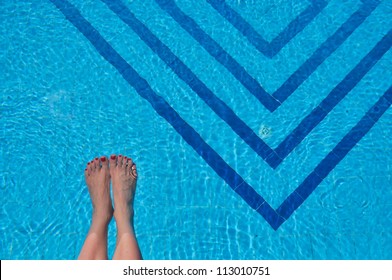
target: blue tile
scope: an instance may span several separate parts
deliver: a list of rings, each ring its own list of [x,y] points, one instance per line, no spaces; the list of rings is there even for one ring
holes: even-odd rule
[[[295,191],[296,192],[304,199],[307,199],[310,194],[315,190],[322,181],[323,179],[319,177],[316,173],[317,172],[312,172],[298,187]]]
[[[276,169],[283,160],[282,158],[278,156],[278,154],[274,151],[273,150],[265,159],[265,161],[274,169]]]
[[[151,102],[152,100],[151,93],[152,92],[146,89],[150,89],[150,87],[146,80],[142,79],[139,75],[133,68],[129,66],[125,69],[124,70],[121,74],[125,80],[139,92],[139,94],[142,93],[144,98],[150,101]]]
[[[244,183],[238,186],[235,190],[253,209],[256,209],[262,205],[265,201],[255,190],[246,183],[244,181]]]
[[[87,34],[84,34],[89,41],[93,44],[96,45],[98,41],[100,41],[104,40],[101,34],[93,27],[89,24],[87,24],[87,21],[82,23],[84,24],[80,27],[85,30]]]
[[[384,95],[383,97],[388,101],[391,106],[392,102],[392,86],[391,86]]]
[[[243,178],[236,173],[213,149],[204,142],[200,141],[199,147],[193,147],[198,153],[215,171],[221,178],[225,180],[228,185],[233,189],[236,189],[240,185],[244,183]]]
[[[97,36],[96,37],[93,42],[95,43],[93,43],[100,54],[121,73],[122,72],[129,68],[129,64],[116,52],[106,40],[104,40],[102,36],[93,32],[92,31],[93,36]]]
[[[278,208],[276,211],[277,213],[285,219],[288,219],[295,210],[303,203],[304,199],[295,192],[294,192],[288,196],[285,200]]]
[[[265,202],[257,209],[255,210],[260,214],[264,217],[264,218],[270,225],[274,230],[277,230],[282,223],[284,223],[285,219],[277,214],[275,210],[266,202]]]
[[[374,124],[374,121],[366,115],[358,122],[358,124],[354,127],[353,127],[350,131],[337,145],[333,150],[333,152],[338,158],[343,159],[346,155],[362,138],[370,129]]]
[[[275,150],[275,151],[279,157],[283,159],[287,157],[290,153],[301,141],[302,140],[295,137],[291,132],[284,140]]]
[[[327,113],[319,106],[317,106],[308,116],[304,118],[294,131],[292,132],[293,136],[302,140],[326,117]]]
[[[315,169],[314,172],[322,179],[323,179],[334,169],[336,165],[340,162],[341,158],[340,158],[332,152],[330,152],[320,163]]]
[[[388,93],[385,93],[383,97],[368,111],[367,116],[373,120],[376,123],[383,114],[387,110],[390,108],[391,104],[384,96]],[[387,91],[391,91],[392,92],[391,88]]]
[[[284,158],[288,156],[295,147],[299,145],[304,138],[324,119],[327,113],[318,106],[306,117],[303,120],[286,138],[277,148],[276,151],[280,158]]]
[[[345,91],[341,88],[334,88],[334,90],[320,103],[319,107],[320,107],[327,112],[329,112],[343,99],[346,94],[347,96],[348,91]]]

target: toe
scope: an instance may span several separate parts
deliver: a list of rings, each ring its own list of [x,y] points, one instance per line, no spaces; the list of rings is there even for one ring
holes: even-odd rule
[[[126,173],[129,174],[131,172],[132,160],[129,158],[125,157],[125,165]]]
[[[118,155],[117,162],[117,166],[121,168],[123,167],[123,157],[120,153],[120,155]]]
[[[95,170],[98,168],[99,168],[99,160],[97,156],[94,160],[93,158],[92,165],[92,169]]]
[[[109,165],[109,163],[106,157],[107,156],[102,156],[100,159],[100,165],[103,167],[101,168],[108,169]]]
[[[117,160],[116,160],[117,158],[115,154],[112,154],[110,157],[110,169],[111,169],[115,168],[117,164]]]
[[[131,173],[136,179],[138,175],[137,172],[136,164],[133,163],[131,167]]]
[[[89,162],[88,166],[89,168],[88,169],[90,173],[94,170],[95,167],[94,160],[93,160]]]

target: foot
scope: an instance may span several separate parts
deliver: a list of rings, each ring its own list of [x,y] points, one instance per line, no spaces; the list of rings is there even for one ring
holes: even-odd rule
[[[117,158],[116,155],[111,155],[110,160],[110,174],[112,182],[112,186],[114,202],[114,216],[116,220],[117,225],[123,226],[126,228],[132,226],[133,218],[133,204],[136,187],[137,175],[136,165],[133,163],[132,159],[119,155]]]
[[[92,202],[93,208],[93,223],[105,224],[109,223],[113,215],[113,209],[110,196],[110,179],[109,164],[107,158],[103,156],[100,158],[96,158],[90,162],[88,164],[85,170],[85,175],[86,181]]]

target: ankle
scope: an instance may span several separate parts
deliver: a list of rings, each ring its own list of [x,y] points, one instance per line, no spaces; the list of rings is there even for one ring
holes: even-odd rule
[[[95,223],[105,225],[107,226],[110,222],[113,216],[113,211],[95,211],[94,209],[92,219],[93,223]]]
[[[117,224],[122,225],[133,225],[134,214],[133,210],[128,211],[130,212],[127,211],[127,213],[119,213],[115,211],[114,210],[114,215],[113,215],[115,220]]]

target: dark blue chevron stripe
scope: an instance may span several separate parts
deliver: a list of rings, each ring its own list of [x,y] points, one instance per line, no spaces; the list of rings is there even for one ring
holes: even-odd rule
[[[293,38],[305,28],[326,6],[328,2],[321,0],[311,1],[312,3],[308,8],[301,13],[275,38],[270,43],[264,39],[262,37],[254,28],[223,0],[207,0],[208,3],[220,14],[245,36],[251,44],[262,53],[268,57],[272,58]]]
[[[384,113],[391,107],[392,101],[392,87],[390,87],[378,101],[372,107],[357,124],[356,126],[351,129],[335,147],[318,165],[314,170],[304,181],[281,205],[277,210],[280,216],[286,219],[290,217],[290,216],[317,187],[321,182],[336,166],[348,153],[368,132]]]
[[[257,98],[268,110],[273,111],[281,104],[266,92],[254,78],[250,76],[242,66],[215,41],[199,27],[195,21],[180,10],[173,0],[155,0],[162,9],[166,11],[193,37],[197,40],[199,44],[209,52],[214,58],[231,72],[234,77],[247,88],[249,92]]]
[[[318,107],[302,121],[300,125],[274,150],[273,150],[261,139],[221,100],[215,96],[211,90],[164,44],[141,22],[135,17],[129,9],[118,0],[101,0],[106,3],[111,10],[118,15],[121,20],[134,30],[145,43],[184,81],[188,84],[209,107],[219,116],[261,157],[273,168],[276,168],[283,160],[306,136],[327,114],[331,110],[324,110]],[[360,62],[360,66],[356,67],[353,75],[358,71],[369,71],[371,67]],[[386,48],[390,47],[382,41],[380,46],[374,49],[381,56]],[[350,84],[350,75],[344,81]],[[348,92],[350,89],[341,96],[340,101]],[[353,80],[352,87],[356,84]],[[334,94],[333,90],[330,95]],[[370,13],[369,10],[365,14]]]
[[[74,6],[67,1],[63,0],[50,0],[79,31],[86,37],[102,56],[116,68],[127,82],[136,90],[141,97],[148,101],[158,114],[163,117],[206,162],[214,169],[216,173],[226,181],[229,186],[245,199],[252,208],[256,209],[266,201],[250,186],[210,147],[190,125],[186,123],[172,107],[161,97],[154,92],[145,79],[141,77],[108,43],[100,34],[80,13]]]
[[[357,11],[330,37],[321,45],[305,63],[300,66],[277,91],[272,94],[275,99],[270,100],[271,95],[267,93],[258,83],[255,79],[251,77],[239,63],[233,58],[216,42],[198,26],[196,22],[180,10],[173,0],[155,0],[163,10],[167,11],[184,29],[220,63],[230,71],[236,79],[242,83],[269,111],[273,112],[314,72],[321,63],[334,52],[373,11],[379,5],[380,1],[373,0],[365,1]]]
[[[322,63],[354,32],[373,11],[378,5],[380,1],[373,1],[375,2],[364,3],[341,27],[318,48],[279,88],[272,94],[274,97],[282,103],[317,69],[317,67]]]
[[[335,167],[370,129],[374,124],[391,105],[392,99],[392,89],[390,88],[359,122],[320,163],[296,190],[295,194],[291,194],[276,211],[223,160],[200,136],[192,127],[187,124],[169,104],[161,97],[154,92],[146,81],[118,54],[89,22],[82,17],[78,10],[68,2],[63,0],[51,0],[72,24],[86,37],[102,56],[116,68],[130,85],[135,88],[139,95],[148,101],[160,116],[170,123],[173,127],[196,152],[214,169],[216,173],[254,209],[263,216],[270,225],[276,230],[303,202],[319,184],[325,176],[327,176]],[[365,71],[360,71],[361,75]]]
[[[364,76],[377,62],[391,47],[392,43],[392,29],[376,45],[346,76],[310,114],[301,121],[301,122],[289,135],[275,150],[278,156],[283,159],[309,134],[312,129],[316,127],[337,104],[353,89]],[[281,162],[275,162],[279,164]]]
[[[134,15],[121,1],[115,0],[102,0],[108,7],[144,41],[177,75],[181,79],[188,84],[191,89],[224,121],[261,157],[266,160],[269,158],[269,162],[278,162],[279,160],[273,150],[253,132],[253,130],[234,113],[230,107],[229,107],[210,90],[182,61],[163,43],[141,22],[137,19]]]

